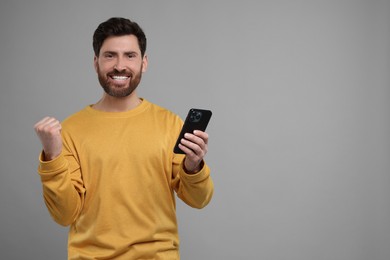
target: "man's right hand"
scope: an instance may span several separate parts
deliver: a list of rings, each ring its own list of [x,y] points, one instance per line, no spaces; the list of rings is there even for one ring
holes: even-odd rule
[[[44,158],[45,161],[49,161],[54,159],[60,155],[62,151],[62,143],[61,130],[62,128],[60,122],[56,119],[52,117],[46,117],[34,125],[34,128],[43,146]]]

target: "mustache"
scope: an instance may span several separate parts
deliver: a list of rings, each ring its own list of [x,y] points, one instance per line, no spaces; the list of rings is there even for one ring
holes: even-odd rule
[[[107,75],[112,76],[133,76],[133,73],[130,71],[125,69],[118,71],[120,70],[114,69],[113,70],[107,73]]]

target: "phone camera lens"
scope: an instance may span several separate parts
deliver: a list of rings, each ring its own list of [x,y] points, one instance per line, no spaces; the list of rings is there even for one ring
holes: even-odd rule
[[[190,121],[193,122],[199,122],[201,120],[202,114],[200,111],[193,111],[190,115]]]

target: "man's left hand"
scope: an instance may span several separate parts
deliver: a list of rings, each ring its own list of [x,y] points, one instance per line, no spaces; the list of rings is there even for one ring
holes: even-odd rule
[[[178,147],[187,155],[184,161],[184,166],[187,173],[192,174],[196,173],[201,170],[204,156],[206,155],[208,148],[208,135],[206,132],[195,130],[192,134],[187,132]]]

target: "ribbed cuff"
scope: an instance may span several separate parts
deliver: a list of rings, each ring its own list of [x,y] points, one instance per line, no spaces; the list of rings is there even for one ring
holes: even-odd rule
[[[203,164],[203,166],[199,172],[193,174],[189,174],[185,172],[184,164],[184,160],[183,160],[180,166],[180,178],[185,181],[189,183],[197,183],[202,181],[209,177],[210,173],[210,169],[209,168],[205,162],[201,163]]]
[[[65,167],[66,167],[67,163],[67,162],[62,153],[59,156],[52,160],[48,161],[44,161],[43,158],[43,152],[41,152],[39,156],[39,164],[38,171],[40,175],[46,175],[52,173],[56,173]]]

